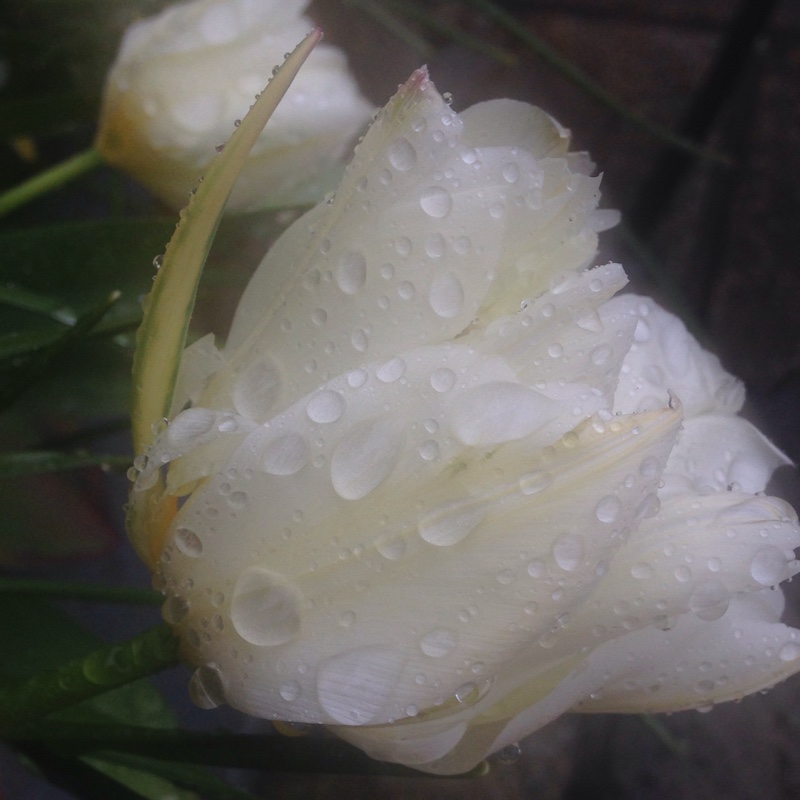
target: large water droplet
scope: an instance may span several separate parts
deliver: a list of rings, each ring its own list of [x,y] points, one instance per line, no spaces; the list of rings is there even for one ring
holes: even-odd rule
[[[392,532],[381,534],[376,540],[375,544],[377,551],[385,558],[389,560],[397,560],[403,557],[407,548],[406,542],[402,535]]]
[[[200,708],[209,709],[217,707],[225,702],[225,680],[219,668],[214,663],[209,663],[198,668],[193,674],[189,682],[189,694],[192,701]]]
[[[714,579],[699,582],[691,594],[688,605],[698,618],[707,621],[713,621],[723,616],[728,607],[730,599],[730,593],[721,581]]]
[[[419,532],[422,539],[430,544],[441,547],[454,545],[462,540],[474,530],[484,519],[486,515],[483,508],[465,507],[454,504],[426,515],[419,523]]]
[[[201,540],[194,531],[185,527],[181,527],[176,530],[175,537],[175,543],[177,547],[181,552],[190,557],[195,558],[199,557],[203,551],[203,544]]]
[[[613,495],[608,495],[601,499],[596,505],[595,512],[597,519],[601,522],[609,524],[614,522],[618,517],[622,509],[622,504],[619,498]]]
[[[379,367],[376,372],[376,377],[381,381],[385,383],[391,383],[402,377],[406,370],[406,365],[404,360],[399,357],[395,357],[386,362]]]
[[[437,232],[427,237],[425,241],[424,248],[427,255],[432,258],[439,258],[443,256],[446,250],[446,242],[443,235]]]
[[[237,379],[234,388],[233,397],[234,405],[238,413],[245,417],[258,421],[263,421],[268,417],[280,390],[280,375],[274,364],[269,359],[264,358],[247,366]]]
[[[364,285],[366,281],[366,261],[364,255],[358,251],[348,251],[343,255],[339,261],[336,272],[337,283],[340,289],[346,294],[356,294]]]
[[[322,424],[332,423],[338,420],[344,412],[346,404],[345,400],[338,392],[331,390],[322,390],[312,395],[306,407],[306,412],[309,418],[314,422]]]
[[[388,156],[390,164],[399,171],[408,171],[414,167],[417,161],[417,154],[415,148],[406,138],[401,136],[392,141],[388,148]]]
[[[449,192],[441,186],[433,186],[425,190],[420,199],[420,205],[425,213],[434,218],[443,218],[452,210],[452,198]]]
[[[553,482],[555,478],[549,473],[541,471],[536,471],[522,476],[519,480],[520,491],[525,495],[533,495],[538,493],[549,487]]]
[[[176,416],[166,430],[166,441],[174,447],[184,449],[213,429],[216,419],[216,412],[203,408],[190,408],[183,411]]]
[[[287,702],[291,702],[299,698],[302,692],[302,688],[299,682],[295,680],[291,680],[281,684],[279,691],[281,697]]]
[[[336,656],[321,665],[317,680],[317,695],[321,706],[335,723],[347,725],[364,725],[373,721],[386,705],[396,684],[403,662],[394,652],[377,647],[353,651]]]
[[[446,392],[453,388],[457,377],[454,371],[448,368],[442,367],[433,371],[430,378],[430,382],[433,389],[440,393]]]
[[[450,416],[450,423],[456,436],[466,445],[485,445],[523,438],[547,424],[557,416],[559,409],[556,403],[533,390],[519,384],[498,381],[480,385],[461,394],[454,403]]]
[[[231,621],[238,634],[249,643],[260,646],[273,646],[288,642],[299,633],[301,624],[302,595],[299,589],[280,575],[259,567],[251,567],[241,574],[236,582],[231,601]]]
[[[345,499],[355,500],[363,498],[384,481],[394,469],[400,456],[403,440],[402,432],[388,419],[379,419],[372,421],[365,421],[355,426],[336,447],[331,459],[331,477],[334,488],[339,495]]]
[[[419,643],[420,648],[425,655],[434,658],[438,658],[443,657],[450,653],[456,646],[458,642],[457,634],[453,631],[445,628],[437,628],[422,637]]]
[[[309,453],[309,447],[304,438],[296,433],[289,433],[272,442],[266,449],[262,457],[262,467],[266,473],[277,475],[291,475],[297,473],[306,463]]]
[[[575,571],[580,567],[583,559],[584,551],[584,545],[582,540],[579,536],[567,533],[559,537],[553,545],[553,556],[556,563],[560,568],[566,571]]]
[[[436,275],[432,281],[429,293],[429,302],[434,312],[442,318],[451,318],[456,316],[462,309],[464,302],[464,291],[460,280],[451,272]]]
[[[764,586],[771,586],[776,585],[785,579],[787,568],[787,560],[783,552],[777,547],[770,545],[761,549],[754,555],[750,567],[750,574],[755,581]]]

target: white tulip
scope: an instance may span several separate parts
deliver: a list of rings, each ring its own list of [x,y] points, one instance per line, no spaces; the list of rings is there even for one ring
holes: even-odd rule
[[[156,569],[166,597],[165,616],[182,638],[185,657],[197,667],[191,689],[200,704],[226,703],[260,717],[325,724],[375,757],[438,773],[458,773],[566,711],[667,711],[704,706],[763,689],[800,669],[800,632],[779,623],[783,594],[774,588],[799,570],[792,551],[800,542],[797,517],[784,502],[762,495],[769,474],[787,459],[739,416],[742,389],[669,313],[644,298],[614,295],[627,281],[619,264],[592,267],[598,230],[613,224],[614,214],[597,209],[599,183],[586,156],[568,152],[569,134],[540,110],[509,100],[482,103],[456,115],[419,70],[383,110],[359,147],[335,197],[295,222],[268,254],[246,291],[223,350],[208,336],[186,350],[170,425],[155,441],[133,491],[143,491],[166,470],[166,492],[179,503]]]
[[[275,67],[314,24],[302,14],[309,0],[193,0],[174,4],[160,14],[133,24],[127,31],[106,82],[97,146],[107,161],[129,173],[170,206],[185,207],[190,192],[215,155],[215,148],[229,137],[236,119],[243,117]],[[323,43],[316,48],[251,154],[229,202],[230,211],[318,202],[340,177],[343,161],[359,131],[365,126],[373,110],[360,93],[340,49]]]

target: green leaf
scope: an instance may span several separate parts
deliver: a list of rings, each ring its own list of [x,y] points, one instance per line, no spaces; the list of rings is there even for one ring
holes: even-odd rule
[[[124,468],[131,463],[131,458],[127,456],[95,454],[91,453],[68,453],[56,451],[29,451],[12,453],[0,453],[0,478],[18,477],[24,475],[77,469],[89,466],[99,466],[104,469],[115,468]]]

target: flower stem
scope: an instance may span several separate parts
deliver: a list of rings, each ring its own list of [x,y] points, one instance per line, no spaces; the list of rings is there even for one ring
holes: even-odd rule
[[[42,195],[59,188],[76,178],[88,172],[104,163],[100,153],[92,147],[42,172],[19,185],[0,194],[0,217],[4,216],[20,206]]]
[[[22,728],[37,722],[46,716],[108,691],[178,664],[179,660],[179,644],[168,626],[160,625],[120,644],[107,645],[82,658],[71,661],[55,669],[38,674],[19,683],[4,687],[0,692],[0,735],[13,736]]]

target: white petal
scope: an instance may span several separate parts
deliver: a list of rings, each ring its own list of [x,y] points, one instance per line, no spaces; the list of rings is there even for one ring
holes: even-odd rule
[[[691,417],[710,412],[734,414],[740,409],[744,399],[744,389],[741,383],[723,369],[717,357],[702,348],[678,318],[656,305],[652,300],[632,295],[621,295],[610,301],[610,306],[620,313],[631,314],[636,320],[635,338],[622,369],[615,400],[615,408],[624,413],[661,407],[668,402],[670,394],[676,395],[682,403],[686,416]]]
[[[665,485],[660,493],[661,498],[684,492],[708,493],[714,491],[726,491],[731,488],[753,494],[763,492],[775,469],[792,462],[749,422],[739,417],[717,414],[704,414],[685,421],[683,429],[665,470]]]

